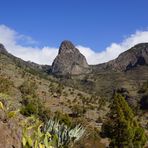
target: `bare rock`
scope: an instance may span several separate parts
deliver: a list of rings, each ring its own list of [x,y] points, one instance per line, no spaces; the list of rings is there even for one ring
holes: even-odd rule
[[[111,67],[111,69],[122,71],[126,71],[138,66],[143,65],[148,65],[148,43],[142,43],[137,45],[136,45],[130,49],[126,51],[119,55],[119,57],[114,60],[111,61],[107,63],[106,64],[107,67]]]
[[[59,51],[59,52],[52,65],[52,73],[62,75],[70,74],[71,75],[77,75],[87,73],[89,72],[89,67],[85,57],[81,54],[77,48],[75,48],[75,46],[69,41],[63,41],[60,46]]]
[[[7,51],[4,46],[4,45],[0,43],[0,53],[2,53],[6,54],[7,52]]]

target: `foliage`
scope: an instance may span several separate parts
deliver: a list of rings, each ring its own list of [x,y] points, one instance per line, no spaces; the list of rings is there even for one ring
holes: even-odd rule
[[[78,125],[73,128],[66,127],[68,126],[62,123],[61,125],[59,121],[49,120],[45,126],[44,129],[44,131],[48,131],[51,135],[55,135],[51,137],[55,138],[55,137],[57,138],[55,147],[59,148],[64,147],[69,147],[67,146],[71,145],[80,139],[83,135],[85,131],[85,129],[80,125]]]
[[[0,110],[2,110],[5,114],[5,116],[6,120],[11,118],[16,117],[20,110],[19,109],[17,110],[10,110],[10,108],[4,105],[4,104],[1,100],[0,102]]]
[[[41,120],[45,120],[49,117],[50,111],[50,110],[44,107],[43,104],[39,98],[37,97],[36,92],[37,87],[35,81],[31,81],[27,80],[29,81],[24,81],[22,85],[19,88],[22,94],[22,102],[21,100],[22,105],[21,112],[20,110],[21,114],[22,114],[26,116],[30,116],[32,115],[39,116]]]
[[[8,93],[10,91],[11,87],[12,85],[13,87],[13,82],[7,77],[0,75],[0,93]]]
[[[20,112],[22,114],[26,116],[29,116],[33,115],[38,116],[41,120],[46,121],[47,119],[48,117],[49,119],[50,113],[50,109],[49,109],[45,107],[44,106],[40,99],[38,98],[32,98],[31,96],[27,96],[23,98],[22,102],[22,106]]]
[[[80,105],[76,104],[72,106],[72,113],[73,117],[79,117],[83,115],[84,111],[84,108]]]
[[[71,119],[68,114],[64,114],[59,111],[56,111],[55,114],[54,119],[57,120],[58,118],[59,123],[62,124],[63,123],[69,127],[72,126],[72,122]]]
[[[8,111],[15,110],[16,109],[18,105],[16,104],[14,104],[13,100],[9,95],[2,93],[0,93],[0,100],[3,104],[6,110],[10,110]]]
[[[32,117],[29,117],[25,120],[22,122],[23,129],[22,144],[22,146],[25,148],[49,148],[51,147],[52,148],[49,138],[50,140],[51,135],[47,132],[46,133],[42,132],[41,128],[43,124],[40,120],[36,119],[34,116],[30,116]]]
[[[33,116],[32,117],[28,117],[25,121],[22,122],[23,129],[22,144],[24,148],[32,148],[30,147],[39,148],[61,148],[68,147],[68,145],[77,141],[81,138],[84,133],[85,130],[83,129],[81,125],[77,125],[75,128],[71,129],[66,126],[66,125],[58,123],[60,122],[58,121],[50,120],[45,124],[44,124]]]
[[[24,83],[19,87],[20,92],[21,92],[23,97],[28,96],[28,95],[32,97],[36,97],[36,91],[37,87],[35,82],[33,81],[25,80],[27,81],[22,82]]]
[[[109,119],[107,122],[103,124],[102,129],[102,134],[107,137],[111,139],[110,146],[110,147],[115,148],[113,147],[124,148],[124,147],[133,148],[133,147],[142,148],[143,147],[147,139],[146,135],[145,134],[144,129],[140,126],[135,118],[134,114],[130,107],[128,105],[123,96],[119,94],[115,93],[114,97],[112,98],[114,99],[111,107],[111,111],[109,115]]]
[[[4,110],[4,106],[2,102],[0,100],[0,109]]]

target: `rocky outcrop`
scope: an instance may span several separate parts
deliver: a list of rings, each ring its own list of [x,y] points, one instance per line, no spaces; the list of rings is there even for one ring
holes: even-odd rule
[[[122,71],[126,71],[131,69],[140,65],[148,65],[148,43],[142,43],[137,45],[136,45],[130,49],[126,51],[119,55],[119,57],[114,60],[111,61],[105,64],[107,68],[108,67],[112,69]]]
[[[64,75],[68,74],[73,75],[77,75],[87,73],[89,72],[89,67],[87,63],[86,59],[73,44],[69,41],[63,41],[60,46],[59,51],[59,52],[52,65],[52,72],[53,74]]]
[[[5,48],[3,44],[0,44],[0,53],[7,54],[7,50]]]

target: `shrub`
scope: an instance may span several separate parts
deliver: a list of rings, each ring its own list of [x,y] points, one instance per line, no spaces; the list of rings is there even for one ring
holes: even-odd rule
[[[73,104],[71,111],[72,109],[72,116],[75,117],[81,117],[84,113],[85,115],[86,109],[83,107],[85,106],[83,106],[76,104],[74,106]]]
[[[58,119],[61,124],[63,123],[69,127],[72,126],[72,123],[71,119],[68,114],[64,114],[59,111],[55,112],[55,114],[54,119],[57,120]]]
[[[37,108],[36,104],[32,103],[28,103],[27,105],[22,107],[20,112],[22,112],[20,113],[26,116],[37,115],[38,115],[38,106]]]
[[[19,88],[20,92],[22,93],[22,97],[29,96],[27,95],[34,97],[36,97],[36,92],[37,86],[35,82],[33,81],[32,81],[26,80],[28,81],[24,81],[23,83]]]
[[[45,107],[39,98],[32,98],[31,96],[27,96],[23,98],[21,102],[22,103],[22,107],[21,108],[20,113],[26,116],[29,116],[34,115],[39,117],[42,121],[46,121],[50,116],[51,111],[50,110],[50,109]]]
[[[13,85],[13,83],[9,78],[4,76],[0,76],[0,93],[8,93]]]

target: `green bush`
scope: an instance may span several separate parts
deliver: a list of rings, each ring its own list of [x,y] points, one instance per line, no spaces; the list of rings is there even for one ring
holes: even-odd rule
[[[20,92],[22,93],[22,97],[29,96],[27,95],[34,97],[36,97],[36,92],[37,86],[35,82],[33,81],[26,80],[26,82],[25,80],[19,88]]]
[[[20,112],[22,112],[20,113],[26,116],[37,115],[38,115],[38,109],[36,105],[37,104],[30,103],[28,104],[27,105],[22,107]]]
[[[25,96],[27,97],[23,97],[22,102],[21,100],[22,106],[20,112],[22,114],[26,116],[29,116],[34,115],[39,117],[42,121],[46,121],[50,116],[51,111],[50,110],[49,108],[46,108],[39,98],[33,98],[30,96]]]

